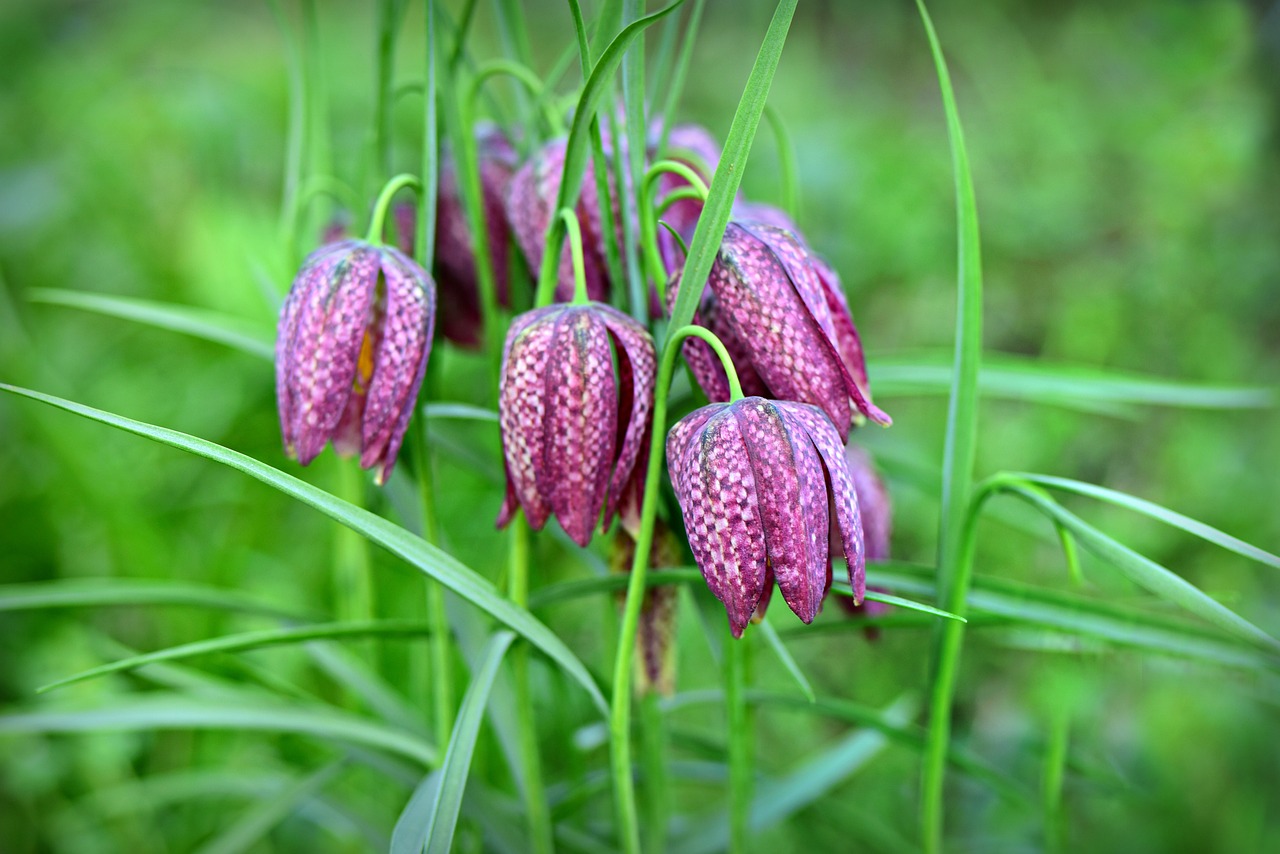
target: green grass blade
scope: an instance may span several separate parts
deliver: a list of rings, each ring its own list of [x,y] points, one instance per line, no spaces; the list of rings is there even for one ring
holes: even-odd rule
[[[1137,512],[1192,534],[1223,548],[1267,565],[1280,569],[1280,557],[1250,544],[1208,525],[1149,501],[1101,486],[1061,477],[1024,473],[1011,473],[1010,476],[1044,486],[1094,498]]]
[[[234,591],[180,582],[114,578],[110,579],[78,580],[63,579],[51,581],[0,585],[0,612],[57,608],[96,607],[118,607],[163,605],[186,606],[255,614],[286,619],[305,619],[307,614],[282,609],[277,606]]]
[[[1241,386],[1219,386],[1132,374],[1119,371],[1031,360],[1007,354],[984,353],[979,385],[982,396],[1049,404],[1092,412],[1127,412],[1126,406],[1138,405],[1206,409],[1243,409],[1266,408],[1275,405],[1275,393],[1269,388]],[[942,354],[924,353],[898,356],[876,356],[870,360],[874,365],[876,394],[882,396],[933,394],[945,393],[950,387],[952,372],[948,357]]]
[[[536,608],[593,595],[617,592],[626,588],[629,580],[627,574],[612,574],[594,577],[553,583],[530,592],[530,608]],[[646,577],[647,587],[667,584],[684,584],[703,580],[701,574],[697,569],[672,569],[650,572]]]
[[[250,850],[277,825],[304,804],[314,798],[336,775],[343,763],[339,761],[331,764],[289,786],[275,795],[257,803],[221,834],[198,849],[196,854],[237,854]]]
[[[391,619],[336,623],[261,630],[229,635],[158,650],[89,669],[38,688],[36,693],[42,693],[62,687],[113,673],[131,670],[154,663],[178,660],[216,653],[240,652],[266,647],[300,643],[315,640],[370,637],[413,637],[427,635],[429,626],[424,621]]]
[[[480,667],[476,672],[464,697],[456,719],[453,732],[440,771],[440,780],[428,813],[427,852],[445,854],[450,851],[478,733],[492,686],[503,657],[516,637],[513,632],[504,631],[494,635],[487,644]]]
[[[518,633],[553,659],[586,689],[599,710],[607,716],[607,703],[586,667],[556,635],[527,611],[504,598],[490,582],[443,551],[389,521],[250,457],[208,441],[169,429],[147,424],[42,393],[1,384],[0,389],[29,398],[205,458],[247,474],[305,503],[364,536],[438,581]]]
[[[436,765],[438,756],[436,748],[413,734],[347,713],[324,709],[311,709],[264,701],[254,697],[217,698],[207,697],[196,699],[168,693],[100,705],[91,709],[75,710],[60,709],[13,712],[0,715],[0,734],[111,732],[162,730],[227,730],[274,732],[302,735],[379,749],[430,767]]]
[[[812,686],[772,625],[765,619],[759,623],[759,630],[776,656],[797,684],[801,691],[811,703],[815,700],[816,696]]]
[[[252,355],[267,359],[274,359],[274,344],[272,331],[269,327],[210,310],[136,298],[61,289],[33,288],[25,292],[31,302],[75,308],[117,318],[130,320],[154,327],[222,344]]]
[[[1157,596],[1176,605],[1233,635],[1275,651],[1280,651],[1280,641],[1227,608],[1181,577],[1111,538],[1059,505],[1037,488],[1012,485],[1010,490],[1071,531],[1081,545],[1115,567],[1130,580]]]
[[[691,322],[724,234],[762,115],[796,7],[796,0],[780,0],[747,81],[724,145],[718,167],[714,173],[707,198],[699,218],[681,276],[681,285],[671,312],[669,329],[676,330]]]
[[[945,619],[966,623],[967,619],[956,614],[894,595],[875,591],[867,591],[864,596],[866,600],[879,602],[939,617]]]
[[[954,174],[957,216],[958,287],[954,358],[944,450],[938,556],[939,601],[951,612],[964,610],[970,567],[966,564],[965,531],[972,491],[978,427],[978,386],[982,355],[982,278],[978,216],[965,141],[947,65],[931,19],[922,0],[917,0],[936,70],[947,123]],[[964,627],[962,623],[947,621],[940,625],[934,659],[928,712],[929,727],[921,781],[921,843],[926,852],[939,852],[942,846],[943,820],[943,786],[950,736],[952,702]]]
[[[427,775],[414,790],[396,822],[393,831],[389,850],[391,854],[422,854],[426,841],[429,828],[431,806],[435,800],[440,786],[441,772],[437,770]]]
[[[423,405],[422,411],[425,416],[430,419],[474,420],[498,423],[500,417],[496,411],[464,403],[440,402],[430,402]]]

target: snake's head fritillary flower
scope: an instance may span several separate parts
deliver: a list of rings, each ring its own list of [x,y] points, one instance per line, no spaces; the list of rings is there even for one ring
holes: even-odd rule
[[[844,438],[849,434],[856,413],[888,426],[892,419],[870,401],[863,388],[866,374],[850,314],[834,276],[811,254],[799,236],[780,227],[753,222],[731,221],[707,281],[707,292],[697,320],[721,337],[742,373],[756,375],[762,388],[773,398],[810,403],[824,410]],[[684,343],[684,353],[700,385],[711,400],[728,400],[728,386],[709,346],[692,338]],[[668,303],[673,305],[679,281],[674,279],[668,291]]]
[[[567,143],[564,138],[549,143],[536,153],[511,177],[506,194],[506,213],[517,242],[535,277],[541,265],[547,228],[556,212],[555,205],[560,188]],[[594,174],[588,167],[576,211],[582,232],[585,280],[588,297],[593,300],[607,300],[610,288],[601,239],[602,232],[600,206]],[[574,282],[570,249],[567,240],[562,251],[557,279],[556,298],[565,302],[573,296]]]
[[[339,454],[359,453],[362,467],[377,467],[377,483],[385,483],[393,466],[415,404],[430,352],[436,301],[435,285],[427,273],[397,249],[357,240],[348,240],[322,247],[305,260],[282,307],[275,350],[278,405],[286,452],[306,466],[331,440]]]
[[[817,615],[830,584],[831,568],[828,544],[832,523],[839,529],[856,601],[861,601],[865,584],[864,545],[856,495],[838,431],[823,411],[815,406],[752,396],[730,403],[713,403],[686,416],[668,434],[666,448],[669,472],[681,507],[691,550],[712,592],[725,605],[733,635],[739,637],[775,582],[791,610],[807,624]]]
[[[483,320],[472,236],[460,195],[456,170],[451,160],[442,158],[437,199],[436,242],[436,272],[439,289],[441,334],[448,340],[462,347],[478,348],[481,343]],[[517,162],[516,153],[503,133],[494,125],[482,124],[476,129],[478,161],[488,251],[495,280],[495,293],[499,306],[509,306],[509,260],[508,246],[511,231],[505,208],[506,191]]]
[[[574,542],[586,546],[604,510],[603,523],[607,528],[627,493],[642,441],[652,421],[656,360],[653,340],[642,326],[610,306],[592,302],[581,304],[557,304],[528,312],[514,319],[507,336],[500,379],[499,414],[507,476],[507,496],[497,523],[502,527],[522,507],[532,528],[539,531],[553,514]]]

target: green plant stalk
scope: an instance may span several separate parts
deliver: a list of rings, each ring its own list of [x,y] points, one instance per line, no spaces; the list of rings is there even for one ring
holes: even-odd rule
[[[764,114],[774,134],[781,175],[781,194],[782,208],[794,219],[799,219],[798,171],[794,146],[789,133],[778,111],[770,105],[766,104]]]
[[[379,4],[379,26],[377,48],[377,73],[375,103],[372,175],[377,176],[389,174],[391,170],[391,136],[394,59],[398,19],[398,0],[382,0]]]
[[[300,207],[299,193],[306,150],[306,140],[308,127],[306,71],[298,41],[283,13],[279,0],[272,0],[271,7],[284,41],[288,84],[288,117],[279,230],[281,242],[285,248],[288,266],[293,266],[297,259],[297,236]]]
[[[515,57],[517,61],[528,67],[533,65],[532,50],[520,0],[495,0],[498,12],[499,35],[506,55]],[[518,127],[531,127],[531,108],[525,92],[516,90],[516,108]],[[521,141],[517,139],[515,144],[520,145]],[[520,153],[527,155],[527,149]]]
[[[422,184],[416,176],[406,173],[402,173],[388,180],[382,189],[375,203],[368,231],[365,238],[366,242],[380,246],[383,242],[383,232],[387,213],[391,202],[396,193],[407,187],[421,192]]]
[[[957,217],[958,277],[955,357],[944,452],[938,564],[939,599],[954,606],[946,609],[962,616],[972,575],[973,534],[980,497],[971,498],[977,439],[978,385],[982,351],[982,284],[978,220],[965,143],[945,58],[923,0],[916,0],[936,67],[946,117],[954,170]],[[945,764],[949,746],[951,708],[965,625],[950,619],[938,627],[929,708],[928,733],[921,782],[921,846],[929,854],[942,850]]]
[[[674,191],[663,203],[673,203],[680,198],[699,198],[705,202],[708,191],[700,176],[686,164],[672,160],[660,160],[648,168],[639,182],[639,221],[643,256],[646,260],[646,274],[660,289],[665,287],[668,275],[657,244],[655,219],[658,214],[653,211],[656,184],[662,174],[669,172],[682,176],[691,186]]]
[[[656,380],[651,444],[641,509],[641,519],[627,590],[614,667],[610,708],[610,740],[611,771],[617,817],[619,847],[628,854],[636,854],[640,849],[631,752],[630,729],[632,684],[631,676],[640,612],[645,594],[665,445],[669,391],[682,341],[689,336],[699,337],[713,347],[726,371],[733,399],[741,399],[742,393],[736,372],[725,348],[715,335],[700,327],[685,325],[673,331],[664,349]]]
[[[368,621],[374,618],[374,585],[366,540],[358,533],[344,526],[336,532],[333,577],[334,611],[340,621]],[[365,506],[365,481],[355,461],[340,458],[336,463],[338,470],[338,496],[357,506]],[[360,645],[366,655],[373,655],[373,642]]]
[[[304,146],[305,173],[308,177],[326,175],[332,175],[333,167],[328,108],[315,0],[304,0],[301,4],[303,23],[302,54],[303,58],[304,106],[307,118]],[[306,221],[303,217],[305,211],[299,211],[294,223],[295,235]],[[348,210],[358,211],[358,200],[348,203]]]
[[[748,679],[749,657],[748,641],[746,637],[734,639],[731,635],[726,641],[723,665],[725,685],[725,700],[728,735],[730,798],[729,820],[730,830],[730,853],[743,854],[748,848],[750,811],[753,785],[751,764],[754,727],[751,720],[751,713],[745,699],[745,692]]]
[[[582,305],[589,302],[585,278],[584,254],[581,230],[577,218],[573,211],[566,209],[559,211],[559,217],[564,221],[569,239],[574,277],[574,289],[573,304]],[[546,294],[539,294],[540,305],[548,304],[549,300]]]
[[[651,116],[659,111],[658,101],[660,94],[667,91],[668,75],[672,72],[675,59],[676,44],[682,29],[679,15],[665,23],[651,66],[652,75],[648,77],[648,89],[650,96],[646,112]]]
[[[657,692],[650,690],[641,700],[642,769],[644,776],[644,841],[643,850],[649,854],[662,854],[666,845],[670,806],[667,769],[665,761],[666,751],[666,732],[665,721]]]
[[[1042,799],[1045,827],[1045,850],[1049,852],[1061,852],[1067,850],[1066,829],[1062,805],[1062,794],[1066,762],[1068,757],[1070,730],[1070,716],[1066,706],[1058,706],[1051,713],[1042,777]]]
[[[626,124],[627,158],[625,164],[616,154],[620,147],[620,136],[615,133],[615,165],[621,202],[619,209],[622,227],[625,268],[631,315],[641,325],[648,323],[649,313],[647,283],[641,266],[636,231],[632,226],[632,196],[625,191],[626,187],[636,188],[643,174],[646,151],[647,124],[645,120],[644,89],[645,34],[642,30],[623,58],[621,70],[621,85]],[[623,20],[629,22],[644,17],[644,0],[622,0]]]
[[[419,194],[418,229],[415,242],[417,263],[426,271],[432,271],[434,258],[439,169],[439,154],[436,92],[435,49],[436,38],[434,4],[428,0],[424,4],[424,19],[426,48],[424,54],[423,116],[423,135],[420,174],[421,178],[421,190]]]
[[[465,47],[467,38],[474,16],[477,0],[466,0],[456,27],[454,42],[448,57],[448,66],[451,73],[456,72],[465,56]],[[427,6],[435,6],[434,0],[427,0]]]
[[[661,137],[658,151],[660,156],[665,153],[666,145],[677,104],[682,93],[692,52],[704,7],[705,0],[694,0],[690,13],[679,55],[670,85],[666,91],[666,97],[662,110],[662,122]]]
[[[529,824],[530,849],[538,854],[550,854],[554,849],[551,818],[543,784],[529,672],[529,647],[520,643],[510,654],[517,710],[516,715],[519,730],[520,758],[524,780],[524,805]],[[519,607],[526,608],[528,603],[529,549],[529,531],[523,512],[518,512],[512,522],[510,532],[510,548],[508,569],[510,600]]]

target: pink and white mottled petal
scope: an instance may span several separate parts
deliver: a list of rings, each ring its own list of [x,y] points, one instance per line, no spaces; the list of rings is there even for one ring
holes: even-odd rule
[[[731,408],[738,422],[757,491],[760,521],[770,568],[789,607],[805,623],[811,622],[822,600],[822,565],[815,576],[807,518],[815,509],[804,501],[792,440],[779,410],[767,399],[750,396],[732,404]],[[799,445],[808,445],[808,439],[801,434]],[[825,484],[821,496],[825,506]]]
[[[866,399],[870,400],[869,384],[863,348],[838,276],[823,260],[815,256],[812,260],[831,314],[836,334],[835,343],[844,363]]]
[[[521,316],[528,321],[521,324],[519,317],[508,333],[499,387],[499,417],[505,463],[509,486],[525,512],[530,525],[535,530],[541,530],[551,510],[540,495],[537,486],[535,456],[541,454],[548,413],[545,376],[558,313],[565,309],[559,306]],[[498,524],[504,524],[511,517],[505,514]]]
[[[688,414],[669,429],[666,441],[666,450],[669,469],[673,464],[674,459],[685,452],[689,445],[709,420],[727,407],[727,403],[712,403]],[[673,482],[676,474],[671,471]]]
[[[429,275],[410,259],[393,248],[385,247],[381,259],[381,267],[386,289],[386,305],[365,406],[362,430],[362,467],[378,466],[377,483],[385,483],[393,466],[415,406],[431,350],[436,304],[435,286]]]
[[[790,402],[778,402],[778,406],[790,422],[805,431],[820,455],[826,471],[826,479],[830,488],[836,521],[840,532],[855,602],[861,602],[865,591],[865,547],[857,496],[845,457],[840,435],[823,412],[816,407]]]
[[[352,250],[341,257],[332,267],[323,266],[312,272],[330,271],[326,285],[311,287],[299,309],[291,368],[297,404],[295,415],[298,460],[304,466],[317,456],[332,436],[345,410],[352,391],[360,348],[372,311],[378,276],[377,250],[364,244],[353,244]]]
[[[536,486],[571,539],[583,547],[589,543],[607,496],[616,438],[617,399],[608,331],[590,306],[567,307],[557,320],[550,358],[545,371],[545,398],[549,405],[540,463],[535,457]]]
[[[734,636],[739,638],[755,611],[765,587],[767,567],[767,554],[761,527],[757,488],[735,414],[729,407],[708,421],[691,445],[696,451],[685,491],[689,500],[681,502],[691,549],[709,587],[726,608]]]
[[[621,439],[611,480],[604,524],[608,525],[616,511],[640,454],[643,440],[652,421],[657,362],[653,341],[647,330],[627,316],[609,306],[599,305],[594,307],[602,318],[618,347],[619,382],[629,386],[628,421],[618,425]],[[619,418],[623,417],[621,405],[618,410]],[[623,388],[619,388],[620,398],[624,397]]]

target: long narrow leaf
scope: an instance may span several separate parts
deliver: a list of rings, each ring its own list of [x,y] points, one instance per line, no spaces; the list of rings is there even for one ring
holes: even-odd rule
[[[169,581],[157,581],[123,578],[83,580],[62,579],[53,581],[0,585],[0,612],[56,608],[167,605],[186,606],[257,614],[288,619],[304,619],[306,614],[286,610],[240,593],[207,586]]]
[[[314,798],[336,775],[343,764],[339,761],[328,765],[287,787],[273,796],[257,802],[220,835],[198,848],[197,854],[239,854],[249,850],[277,825],[307,802]]]
[[[450,851],[479,729],[491,688],[503,657],[515,638],[513,633],[505,631],[497,634],[487,644],[481,667],[476,672],[464,697],[440,771],[441,776],[429,814],[427,841],[427,852],[445,854]]]
[[[585,688],[601,713],[607,714],[607,703],[585,666],[559,638],[526,610],[516,606],[502,596],[492,584],[451,556],[408,531],[376,515],[250,457],[208,441],[169,429],[147,424],[49,395],[0,383],[0,390],[27,397],[222,464],[247,474],[309,505],[366,537],[440,582],[520,634],[558,663]]]
[[[197,699],[171,694],[103,704],[84,710],[41,710],[0,714],[0,734],[143,731],[162,729],[260,731],[313,736],[322,739],[366,746],[396,754],[428,767],[434,766],[438,759],[437,749],[415,735],[349,714],[323,709],[310,709],[237,697],[220,703],[207,696]]]
[[[1197,536],[1223,548],[1270,566],[1280,568],[1280,557],[1227,534],[1213,527],[1149,501],[1104,487],[1071,479],[1037,474],[1021,473],[1010,473],[1013,477],[1056,489],[1067,491],[1105,501],[1148,516]]]
[[[816,698],[812,686],[772,625],[766,618],[759,625],[759,629],[776,656],[791,676],[807,699],[812,703]]]
[[[271,359],[274,353],[273,337],[270,325],[254,323],[210,310],[128,297],[61,289],[34,288],[26,291],[28,299],[34,302],[70,307],[114,317],[131,320],[155,327],[223,344],[255,356]]]
[[[326,639],[366,637],[410,637],[426,635],[429,631],[429,625],[423,621],[392,619],[335,623],[272,629],[233,634],[154,651],[89,669],[38,688],[36,693],[42,693],[61,687],[113,673],[131,670],[157,662],[172,661],[216,653],[240,652],[254,649]]]

